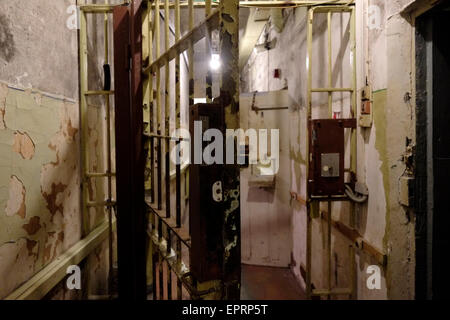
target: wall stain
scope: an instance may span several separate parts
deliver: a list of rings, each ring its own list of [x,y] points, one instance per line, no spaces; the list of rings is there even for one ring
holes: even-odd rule
[[[10,22],[6,15],[0,13],[0,57],[6,61],[6,62],[10,62],[13,58],[16,51],[14,37],[9,26],[10,26]]]
[[[50,194],[46,193],[47,192],[42,192],[42,194],[45,199],[47,203],[47,207],[52,217],[59,211],[62,215],[63,213],[63,205],[61,204],[57,205],[57,197],[59,193],[63,193],[66,189],[67,187],[68,186],[61,183],[56,184],[52,182],[51,190]]]
[[[25,219],[26,213],[26,208],[25,201],[26,191],[25,187],[23,183],[17,176],[13,175],[10,179],[9,192],[9,198],[6,207],[5,211],[7,216],[12,216],[17,214],[19,216],[23,219]]]
[[[27,132],[23,133],[19,131],[15,131],[17,132],[14,132],[14,138],[13,151],[21,155],[22,158],[26,160],[31,160],[33,157],[35,153],[35,144]]]
[[[37,258],[37,253],[35,252],[34,251],[35,246],[37,245],[37,241],[32,240],[28,239],[26,239],[26,244],[29,256],[36,256]]]
[[[6,110],[6,100],[8,93],[8,86],[4,84],[0,83],[0,130],[5,130],[6,128],[5,118]]]
[[[29,235],[35,235],[41,228],[42,227],[40,223],[40,217],[36,216],[31,218],[30,217],[29,223],[22,226],[28,234]]]

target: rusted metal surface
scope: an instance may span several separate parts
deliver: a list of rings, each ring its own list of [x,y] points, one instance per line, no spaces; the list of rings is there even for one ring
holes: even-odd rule
[[[240,296],[241,260],[240,207],[240,170],[237,164],[225,165],[224,172],[223,183],[224,203],[224,222],[222,230],[222,234],[224,243],[223,262],[223,299],[230,300],[238,300]],[[222,66],[221,97],[220,101],[225,111],[225,123],[227,129],[234,129],[239,128],[240,121],[239,116],[239,70],[238,66],[239,52],[239,0],[222,0],[219,7],[220,13],[220,28],[219,26]]]
[[[222,227],[224,223],[224,218],[223,214],[224,208],[222,202],[213,200],[213,185],[218,182],[222,185],[223,165],[212,164],[214,165],[194,164],[194,151],[191,155],[190,178],[189,186],[190,194],[189,210],[190,214],[191,245],[190,258],[190,270],[198,281],[203,282],[221,279],[223,271],[223,258],[224,246],[222,236]],[[201,121],[204,123],[202,130],[213,129],[217,129],[224,133],[224,115],[222,106],[218,104],[198,104],[190,107],[190,127],[191,137],[194,137],[194,122]],[[196,142],[193,138],[191,141],[191,150],[194,150],[194,145]],[[203,142],[202,150],[209,143]],[[207,122],[208,127],[205,127]]]
[[[142,57],[141,29],[142,1],[137,0],[132,2],[130,6],[114,8],[114,61],[116,93],[115,97],[116,113],[116,154],[117,178],[117,216],[119,283],[119,298],[135,300],[146,299],[146,287],[145,252],[146,228],[144,206],[144,164],[143,125],[141,65]],[[129,64],[131,57],[131,67]]]
[[[310,124],[310,151],[312,155],[312,161],[310,162],[309,179],[308,179],[310,194],[313,196],[329,196],[344,195],[345,187],[344,181],[345,137],[345,128],[356,128],[356,119],[344,119],[340,120],[330,119],[323,119],[321,120],[312,120]],[[336,176],[324,176],[323,171],[324,163],[322,163],[325,155],[332,155],[337,154],[339,163],[338,173],[335,167],[335,172]]]

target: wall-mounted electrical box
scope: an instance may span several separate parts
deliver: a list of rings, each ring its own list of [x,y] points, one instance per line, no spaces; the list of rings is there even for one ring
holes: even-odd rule
[[[196,142],[194,131],[195,120],[201,122],[203,132],[209,129],[217,129],[223,132],[225,127],[223,108],[218,104],[197,104],[190,107],[191,160],[189,184],[189,218],[191,239],[190,262],[190,270],[197,280],[201,282],[220,279],[222,273],[223,241],[222,236],[223,216],[223,196],[222,191],[224,166],[215,164],[211,165],[201,164],[196,164],[194,160],[194,145]],[[202,142],[202,151],[211,142]]]
[[[359,124],[361,127],[368,128],[372,127],[373,121],[373,107],[372,90],[370,86],[365,86],[362,92],[361,111],[360,115]]]
[[[345,170],[344,166],[345,158],[345,128],[356,128],[356,119],[323,119],[321,120],[312,120],[309,127],[311,140],[310,143],[310,164],[308,184],[311,196],[336,196],[345,194]]]

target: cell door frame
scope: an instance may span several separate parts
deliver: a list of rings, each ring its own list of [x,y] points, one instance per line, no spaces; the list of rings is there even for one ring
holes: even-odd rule
[[[433,259],[434,231],[435,182],[434,175],[434,157],[435,153],[434,146],[434,96],[428,93],[435,91],[433,81],[434,75],[433,66],[434,62],[433,21],[434,14],[442,9],[441,4],[434,7],[428,6],[423,8],[412,14],[413,24],[415,28],[415,61],[416,101],[416,141],[415,164],[415,196],[414,207],[416,220],[415,225],[416,250],[415,293],[415,299],[433,299],[433,265],[436,261]]]

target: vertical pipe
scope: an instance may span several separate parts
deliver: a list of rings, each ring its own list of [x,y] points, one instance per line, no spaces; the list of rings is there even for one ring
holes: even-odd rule
[[[175,59],[175,110],[176,121],[175,125],[178,130],[181,126],[181,105],[180,101],[181,97],[180,94],[181,90],[180,81],[180,57],[179,52]],[[181,227],[181,170],[179,160],[176,165],[176,227],[179,228]],[[175,0],[175,43],[180,39],[180,0]],[[179,154],[181,140],[177,144],[177,154]]]
[[[189,106],[192,106],[194,103],[194,60],[193,44],[192,41],[190,41],[188,50],[189,68]],[[192,30],[194,26],[194,19],[193,0],[189,0],[188,2],[189,20],[189,30]]]
[[[110,102],[110,98],[109,94],[105,94],[104,97],[105,101],[106,115],[106,130],[107,164],[106,168],[107,178],[107,191],[108,189],[107,201],[110,202],[112,201],[112,174],[111,145],[111,125]],[[107,207],[109,234],[108,245],[109,243],[109,276],[108,274],[109,286],[110,298],[112,297],[112,293],[111,289],[113,284],[113,245],[112,212],[112,208],[109,204]],[[109,24],[108,15],[106,12],[104,15],[104,34],[105,64],[109,64]],[[106,0],[106,4],[108,4],[108,0]]]
[[[152,204],[155,202],[155,158],[154,154],[155,142],[155,138],[151,138],[150,143],[150,165],[151,171],[150,175],[151,179],[150,194]],[[149,130],[152,135],[154,132],[154,104],[153,81],[153,70],[150,70],[149,77],[149,95],[150,93],[149,102]],[[149,66],[153,61],[153,27],[152,12],[151,7],[149,7],[148,18],[148,34]]]
[[[351,51],[352,57],[351,61],[352,65],[352,85],[353,89],[352,94],[352,112],[351,110],[352,117],[357,117],[357,77],[356,40],[356,20],[355,7],[353,6],[351,10],[351,26],[350,30],[351,46]],[[353,245],[350,248],[350,273],[351,285],[352,293],[350,298],[355,300],[357,296],[356,281],[356,272],[355,249]],[[351,146],[351,166],[355,179],[357,178],[357,128],[352,129]],[[356,212],[355,204],[351,202],[350,223],[350,227],[354,228],[356,224]]]
[[[327,279],[328,291],[331,292],[331,231],[332,209],[332,205],[331,201],[328,201],[328,210],[327,233]],[[332,89],[332,13],[330,10],[327,15],[328,42],[328,87]],[[332,118],[333,116],[333,104],[332,100],[333,96],[333,91],[328,92],[328,97],[329,117]],[[328,300],[331,300],[331,295],[328,295]]]
[[[357,117],[357,78],[356,72],[357,68],[356,53],[356,20],[355,9],[356,8],[352,7],[351,12],[351,22],[350,31],[351,54],[352,86],[352,90],[353,88],[351,99],[352,99],[351,104],[352,104],[351,115],[352,119]],[[356,134],[357,129],[352,129],[351,152],[351,167],[352,171],[356,179],[357,169],[357,140]]]
[[[307,89],[308,90],[307,95],[307,121],[311,120],[312,108],[312,45],[313,31],[313,27],[314,9],[310,8],[308,12],[308,22],[307,45],[307,70],[308,74]]]
[[[154,14],[155,26],[155,44],[156,50],[155,55],[156,53],[156,59],[160,57],[160,11],[160,0],[155,0]]]
[[[153,237],[156,232],[156,216],[152,211],[151,216],[151,230],[150,239],[152,251],[151,250],[152,256],[152,274],[153,300],[157,300],[157,284],[156,286],[157,280],[156,270],[157,266],[157,248],[155,251],[155,245],[153,241],[154,237]]]
[[[178,52],[175,61],[175,67],[176,73],[175,78],[176,86],[175,84],[176,96],[176,127],[177,129],[181,128],[181,105],[180,101],[181,97],[180,94],[181,90],[180,79],[180,56]],[[181,170],[180,165],[178,162],[176,165],[176,227],[179,228],[181,227]],[[175,0],[175,43],[180,39],[180,0]],[[181,269],[181,241],[179,237],[176,237],[176,260],[177,258],[176,268],[177,272]],[[177,291],[176,295],[178,301],[182,299],[182,285],[181,281],[177,276]],[[176,152],[179,154],[179,148]]]
[[[307,69],[308,74],[307,89],[307,113],[308,139],[306,143],[307,155],[307,167],[306,171],[309,175],[309,169],[311,158],[309,147],[311,137],[310,136],[310,126],[312,102],[312,92],[311,94],[312,86],[312,47],[313,25],[313,18],[314,12],[312,8],[309,8],[308,12],[308,16],[307,43],[308,50],[307,57]],[[312,242],[312,219],[311,217],[312,205],[310,202],[307,207],[307,239],[306,262],[306,293],[307,299],[311,299],[312,291],[311,283],[312,271],[311,264],[312,254],[311,250]],[[308,186],[308,182],[306,180],[307,196],[308,201],[310,198],[309,190]]]
[[[157,206],[158,210],[162,210],[162,160],[161,139],[158,139],[157,144]],[[157,120],[156,124],[157,130],[157,134],[161,136],[161,117],[162,119],[161,96],[160,94],[161,90],[161,74],[160,69],[161,68],[157,67],[156,74],[156,93],[157,115]],[[160,0],[155,0],[154,14],[155,26],[155,52],[156,58],[160,58]],[[157,223],[161,224],[160,219]]]
[[[170,140],[165,138],[165,189],[166,211],[166,217],[170,219],[171,213],[171,206],[170,187],[171,183],[170,178]],[[165,62],[165,104],[165,135],[168,136],[170,135],[170,62],[168,58]],[[170,19],[169,12],[169,0],[165,0],[164,11],[165,33],[165,49],[167,53],[170,47],[170,34],[169,23]]]
[[[159,281],[159,300],[163,300],[163,262],[161,256],[161,249],[160,251],[163,235],[163,227],[161,217],[158,217],[158,246],[157,250],[158,254],[158,261]]]
[[[170,265],[167,261],[166,265],[167,267],[167,296],[168,300],[172,300],[172,270]],[[171,228],[167,228],[167,234],[168,232],[167,239],[167,249],[166,256],[170,256],[172,248],[172,233],[170,229]]]
[[[162,258],[161,252],[159,250],[158,257],[158,261],[159,279],[159,300],[163,300],[164,298],[164,278],[163,274],[164,262]]]
[[[143,20],[142,35],[143,43],[142,47],[143,55],[143,60],[147,62],[149,66],[152,62],[152,40],[153,38],[151,25],[152,11],[150,0],[147,7],[143,12]],[[147,132],[151,134],[153,130],[153,73],[150,71],[144,81],[144,105],[148,110],[148,117],[146,120],[144,112],[144,123],[148,120],[148,127]],[[150,200],[153,204],[154,198],[154,161],[154,138],[150,137],[146,142],[148,146],[148,159],[146,166],[149,171],[149,181],[146,181],[146,189],[149,183]],[[147,258],[146,260],[147,264],[147,287],[150,283],[153,286],[155,279],[153,275],[153,270],[154,266],[153,261],[153,253],[154,249],[151,233],[146,240],[147,248],[146,247]],[[149,219],[148,223],[151,229],[153,227],[151,219],[152,219],[153,213],[148,213]]]
[[[182,253],[181,241],[178,237],[177,239],[176,248],[176,255],[177,261],[176,268],[180,275],[181,273],[181,269],[182,261],[181,257]],[[182,283],[180,279],[178,277],[177,284],[177,300],[182,300]]]
[[[194,103],[195,88],[194,77],[194,58],[193,43],[194,42],[190,41],[188,50],[189,70],[189,99],[188,108],[190,108]],[[194,19],[193,0],[188,0],[188,6],[189,30],[192,30],[194,26]],[[187,188],[189,185],[189,170],[187,170],[185,178]],[[190,117],[190,113],[188,111],[188,117]],[[191,231],[189,227],[189,234]],[[186,193],[189,194],[189,191]]]
[[[82,181],[83,190],[82,205],[83,236],[87,236],[89,233],[89,214],[87,204],[89,200],[89,194],[88,189],[89,185],[89,181],[85,174],[89,171],[88,146],[88,139],[87,128],[88,124],[87,105],[87,99],[85,94],[88,89],[88,68],[87,45],[87,21],[85,12],[81,10],[80,15],[80,92],[80,121],[81,135]]]
[[[332,12],[330,11],[327,16],[328,30],[328,87],[332,89],[332,30],[331,32],[332,24]],[[331,119],[333,115],[332,106],[332,100],[333,94],[331,91],[327,93],[329,94],[328,95],[329,116]]]
[[[207,103],[211,103],[212,101],[212,74],[211,70],[208,65],[207,69],[206,78],[206,95]],[[210,61],[208,60],[211,59],[212,55],[211,30],[207,25],[207,34],[205,38],[206,44],[206,53],[207,57],[206,61]],[[205,17],[208,17],[211,13],[211,0],[206,0],[205,3]]]
[[[81,139],[80,143],[81,157],[82,193],[82,234],[84,238],[90,233],[89,213],[89,209],[87,205],[89,201],[89,185],[90,181],[86,174],[89,170],[88,137],[88,109],[86,93],[88,89],[88,57],[87,34],[87,22],[86,13],[81,10],[80,15],[80,119]],[[89,274],[88,273],[86,281],[88,282],[87,295],[89,294]],[[89,265],[89,258],[86,263]]]
[[[328,206],[327,237],[327,277],[328,291],[331,292],[332,286],[332,281],[331,276],[332,278],[331,265],[331,257],[332,253],[331,248],[331,232],[332,212],[332,202],[328,200]],[[331,296],[329,294],[328,296],[328,300],[330,300]]]
[[[205,0],[205,15],[206,17],[210,15],[211,13],[212,1],[210,0]]]

